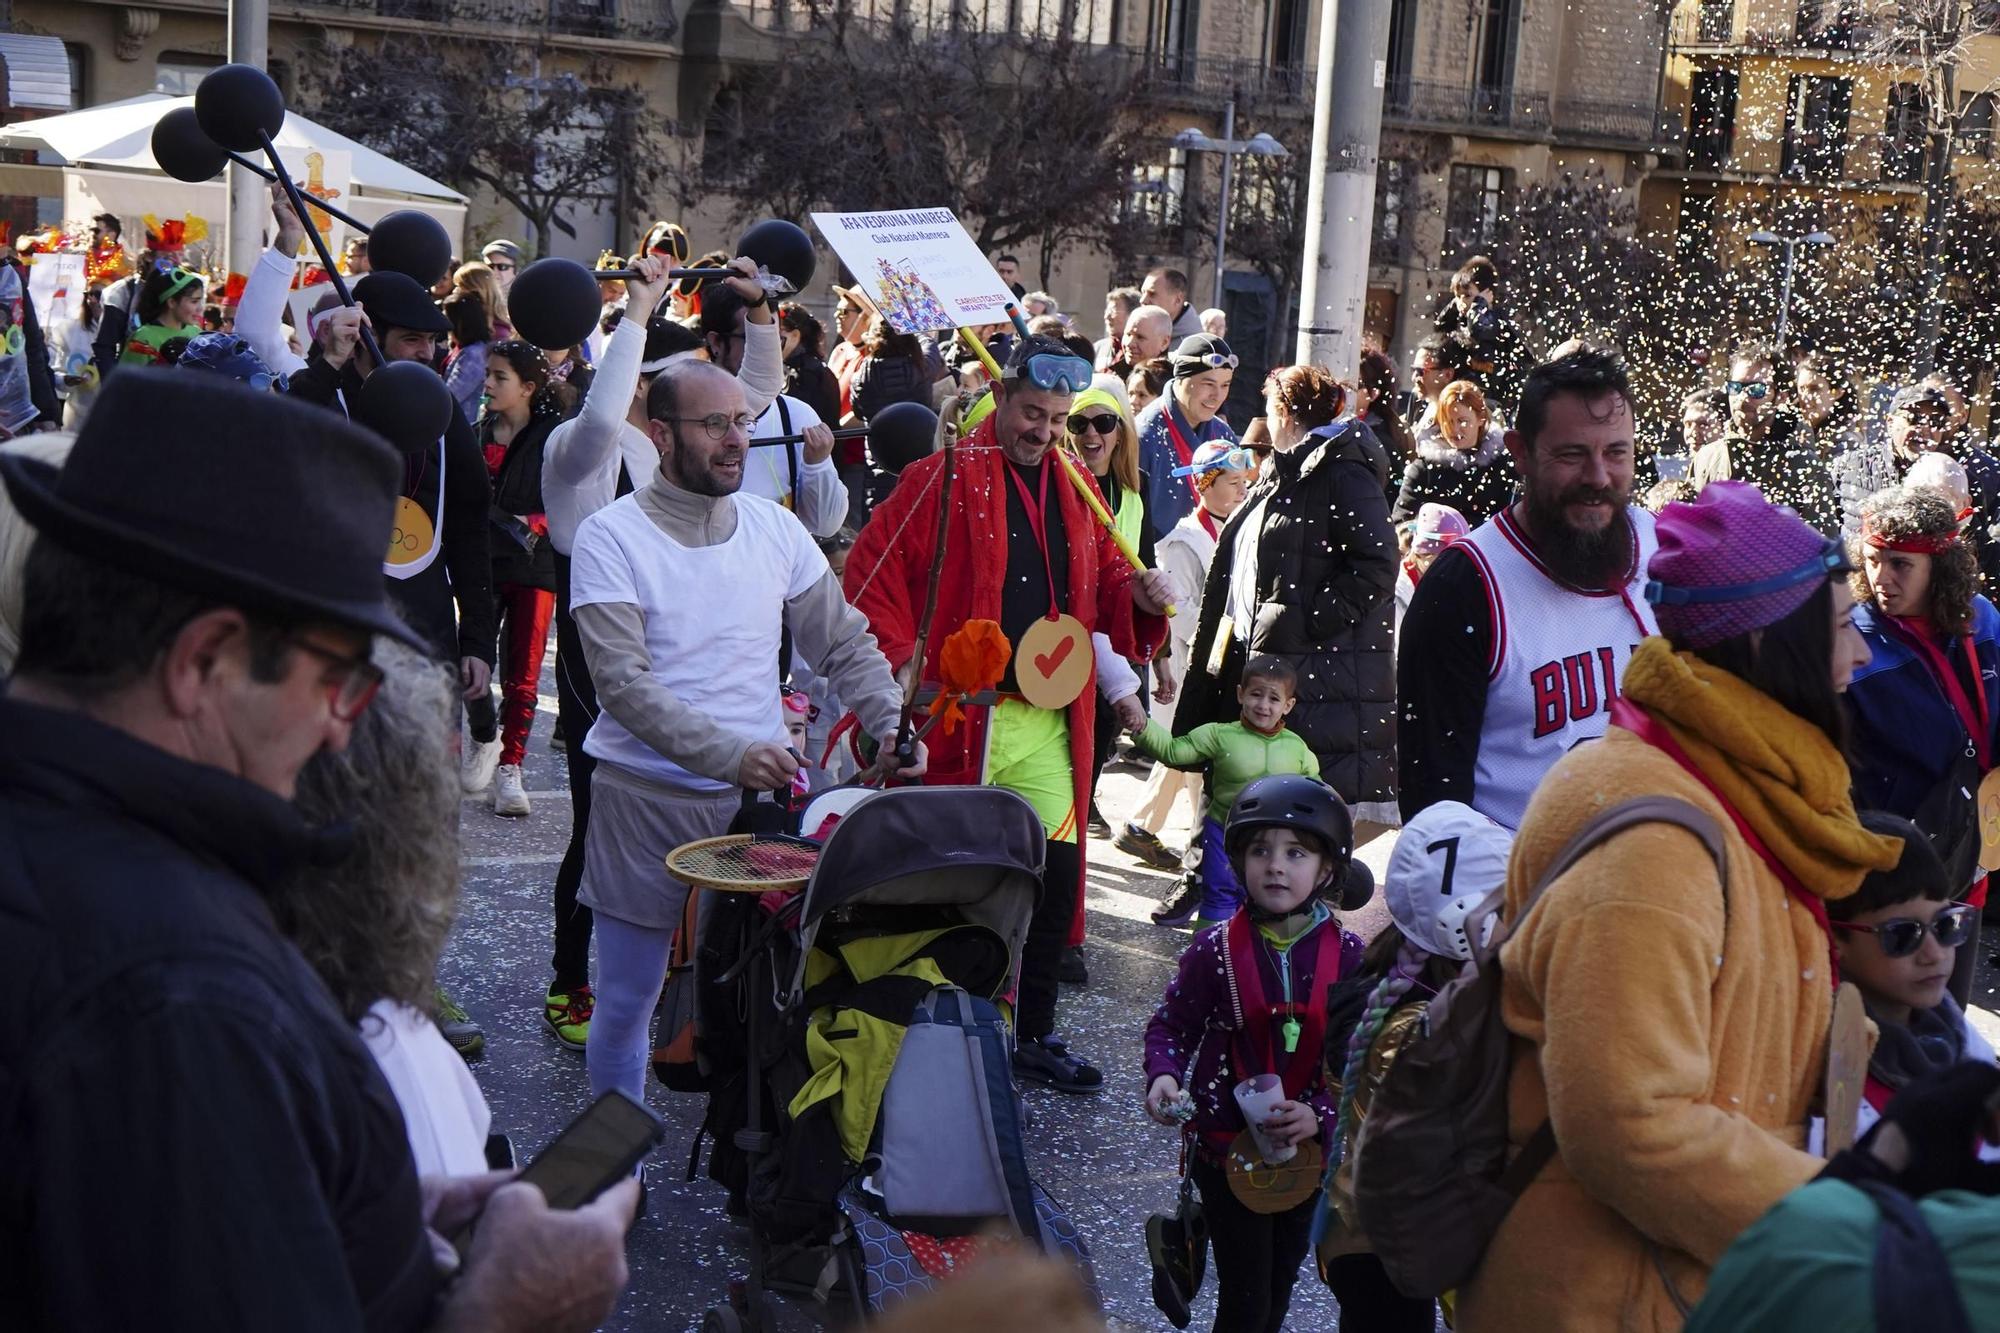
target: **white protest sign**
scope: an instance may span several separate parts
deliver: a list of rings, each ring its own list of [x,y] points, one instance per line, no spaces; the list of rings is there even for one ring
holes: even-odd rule
[[[1015,298],[949,208],[854,213],[813,213],[812,221],[892,327],[900,333],[919,334],[1006,321],[1006,306]]]
[[[78,253],[51,252],[35,255],[29,266],[29,295],[34,304],[38,321],[45,331],[61,321],[75,322],[80,316],[82,299],[85,289],[85,255]]]

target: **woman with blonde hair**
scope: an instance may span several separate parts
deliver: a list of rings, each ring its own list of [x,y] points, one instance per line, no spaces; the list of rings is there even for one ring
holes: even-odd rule
[[[1407,463],[1392,512],[1395,523],[1412,521],[1425,503],[1443,504],[1457,510],[1475,528],[1512,503],[1516,471],[1505,447],[1505,432],[1493,418],[1488,402],[1477,385],[1466,379],[1449,383],[1439,395],[1435,412],[1438,433],[1419,432],[1414,439],[1415,456]]]
[[[493,327],[494,340],[505,340],[514,336],[506,298],[506,293],[493,269],[485,263],[475,261],[460,265],[452,274],[452,287],[455,292],[470,292],[478,297]]]

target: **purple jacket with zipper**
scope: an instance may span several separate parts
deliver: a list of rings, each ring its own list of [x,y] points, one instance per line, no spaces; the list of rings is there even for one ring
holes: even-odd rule
[[[1145,1039],[1145,1077],[1148,1088],[1159,1075],[1172,1075],[1192,1097],[1195,1110],[1192,1127],[1212,1147],[1216,1138],[1232,1138],[1247,1127],[1232,1092],[1237,1082],[1256,1073],[1282,1073],[1281,1069],[1236,1070],[1231,1050],[1234,1020],[1224,968],[1226,922],[1199,933],[1180,959],[1178,973],[1147,1027]],[[1312,975],[1321,931],[1340,930],[1340,975],[1347,975],[1360,964],[1363,946],[1359,938],[1341,929],[1335,917],[1306,932],[1290,946],[1292,995],[1300,1000],[1314,993],[1317,978]],[[1321,1144],[1330,1143],[1337,1119],[1338,1096],[1328,1083],[1322,1063],[1317,1062],[1303,1098],[1319,1116]],[[1285,995],[1276,949],[1258,932],[1252,943],[1265,996],[1275,1003]]]

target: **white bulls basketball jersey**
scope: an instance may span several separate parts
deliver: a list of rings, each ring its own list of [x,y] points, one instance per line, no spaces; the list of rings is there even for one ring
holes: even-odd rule
[[[1460,542],[1476,562],[1486,589],[1493,631],[1488,690],[1470,805],[1511,830],[1519,827],[1535,787],[1557,760],[1574,746],[1603,736],[1624,667],[1641,639],[1658,632],[1651,606],[1641,597],[1646,567],[1656,547],[1653,515],[1636,507],[1627,510],[1637,545],[1632,577],[1620,590],[1587,593],[1559,581],[1548,571],[1514,518],[1510,506]]]

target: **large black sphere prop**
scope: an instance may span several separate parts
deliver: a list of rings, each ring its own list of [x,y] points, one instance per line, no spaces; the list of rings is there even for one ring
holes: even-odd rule
[[[567,349],[583,341],[597,322],[603,304],[598,280],[592,271],[574,260],[552,257],[535,262],[519,272],[508,294],[508,308],[518,335],[536,347],[547,349]]]
[[[181,107],[168,112],[156,123],[151,139],[151,149],[157,165],[169,176],[185,182],[206,182],[221,173],[228,159],[226,151],[203,131],[192,107]]]
[[[898,472],[934,451],[939,416],[925,405],[915,402],[902,402],[890,406],[875,414],[868,424],[867,453],[872,464],[880,470]]]
[[[440,281],[449,269],[452,251],[451,239],[443,227],[432,215],[416,210],[406,209],[386,214],[371,227],[369,235],[369,260],[372,268],[403,273],[428,289]]]
[[[749,257],[762,269],[788,280],[794,293],[802,292],[810,285],[816,269],[816,258],[813,243],[805,231],[794,223],[781,219],[768,219],[752,225],[740,239],[736,253]]]
[[[255,66],[237,63],[221,65],[205,75],[196,89],[194,110],[201,128],[217,145],[245,154],[260,150],[265,137],[275,139],[283,124],[285,111],[282,93],[266,72]]]
[[[392,362],[376,368],[363,383],[353,402],[353,418],[377,433],[406,455],[427,449],[444,435],[457,405],[442,380],[430,367],[414,362]]]

